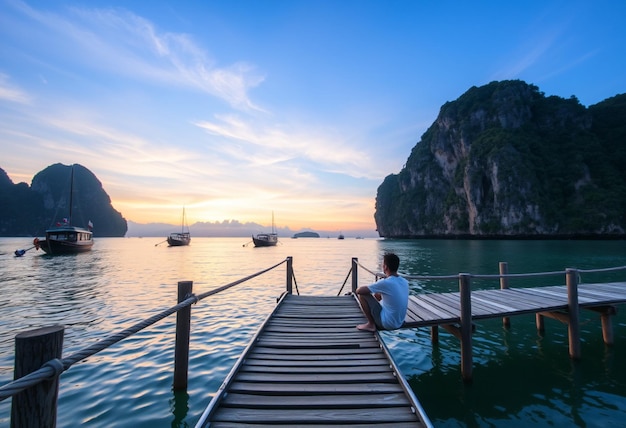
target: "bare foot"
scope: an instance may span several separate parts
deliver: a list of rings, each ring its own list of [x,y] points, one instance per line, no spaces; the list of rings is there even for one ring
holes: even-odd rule
[[[361,324],[356,326],[357,329],[365,331],[375,332],[376,330],[376,326],[373,324],[368,322],[368,323]]]

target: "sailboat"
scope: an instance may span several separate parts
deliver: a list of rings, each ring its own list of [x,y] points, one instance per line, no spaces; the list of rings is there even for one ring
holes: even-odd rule
[[[65,218],[60,222],[57,222],[55,226],[50,228],[45,231],[45,239],[41,240],[35,237],[33,244],[36,249],[40,248],[46,253],[50,255],[67,254],[85,252],[91,250],[94,242],[92,229],[93,225],[90,220],[88,223],[88,228],[77,227],[72,225],[73,194],[74,172],[74,164],[71,168],[69,203],[69,217]]]
[[[252,239],[255,247],[262,247],[275,246],[278,241],[278,236],[275,229],[274,217],[274,213],[272,213],[272,233],[261,233],[256,235],[256,238],[253,234]]]
[[[189,230],[187,225],[187,231],[185,231],[186,224],[185,209],[183,206],[183,212],[182,221],[181,232],[172,233],[167,237],[167,241],[169,246],[186,246],[190,244],[191,239]]]

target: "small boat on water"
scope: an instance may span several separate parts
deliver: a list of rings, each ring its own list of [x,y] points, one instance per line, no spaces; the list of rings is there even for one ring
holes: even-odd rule
[[[67,254],[86,252],[91,250],[94,242],[92,229],[93,225],[89,220],[87,228],[72,226],[73,193],[74,173],[74,164],[71,167],[70,188],[69,201],[69,217],[65,218],[60,222],[57,222],[55,226],[50,228],[45,231],[45,238],[42,240],[35,238],[32,245],[38,250],[40,248],[46,253],[50,255]]]
[[[278,240],[278,236],[275,229],[274,215],[272,212],[272,233],[261,233],[254,236],[253,234],[252,239],[255,247],[263,247],[276,246]]]
[[[345,239],[344,235],[340,232],[337,239],[341,240]]]
[[[172,233],[167,237],[167,241],[169,246],[188,246],[191,240],[189,229],[186,223],[185,210],[183,207],[183,212],[181,232],[176,232]],[[185,232],[185,227],[188,229]]]

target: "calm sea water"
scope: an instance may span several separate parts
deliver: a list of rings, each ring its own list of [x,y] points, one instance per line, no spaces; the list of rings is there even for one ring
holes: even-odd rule
[[[459,273],[497,274],[499,261],[509,262],[509,273],[560,271],[568,267],[591,269],[626,265],[626,244],[622,241],[484,241],[432,240],[401,241],[366,239],[281,239],[278,247],[254,249],[246,238],[194,238],[189,247],[168,248],[159,238],[120,238],[98,239],[91,253],[51,258],[31,249],[22,258],[14,258],[13,250],[30,247],[28,238],[0,238],[0,385],[13,379],[14,336],[22,331],[54,324],[65,325],[64,357],[176,304],[177,281],[192,280],[198,295],[271,266],[292,255],[297,288],[301,294],[337,295],[348,274],[352,256],[371,270],[379,271],[383,252],[394,251],[401,257],[401,272],[413,275],[451,275]],[[599,314],[582,312],[582,360],[573,362],[568,356],[567,326],[547,318],[544,337],[537,334],[533,315],[512,317],[512,329],[504,330],[500,320],[480,321],[474,336],[474,380],[470,385],[461,382],[459,341],[441,329],[439,344],[432,345],[428,328],[383,333],[384,339],[435,427],[626,426],[626,316],[619,312],[613,321],[616,345],[607,348],[602,341]],[[188,391],[175,393],[171,390],[174,358],[175,315],[71,367],[61,375],[57,426],[192,427],[286,286],[284,265],[268,273],[193,305],[189,382]],[[457,281],[410,280],[412,291],[457,291]],[[513,280],[510,286],[563,284],[561,277],[550,277],[540,280]],[[625,272],[605,274],[584,274],[581,281],[626,280]],[[10,399],[0,403],[0,426],[10,426]],[[497,282],[475,280],[473,288],[498,287]],[[373,278],[360,269],[359,285],[368,284]],[[349,291],[349,279],[342,292]]]

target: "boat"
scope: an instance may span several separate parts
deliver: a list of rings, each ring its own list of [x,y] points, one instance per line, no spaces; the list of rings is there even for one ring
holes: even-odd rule
[[[71,169],[69,201],[69,216],[45,231],[45,238],[41,240],[36,237],[33,241],[33,245],[37,250],[40,248],[46,253],[50,255],[69,254],[85,252],[90,251],[94,243],[93,238],[93,225],[90,220],[86,228],[74,226],[72,222],[73,196],[74,168],[72,164]]]
[[[187,230],[185,231],[186,224],[185,210],[183,206],[183,212],[182,221],[181,232],[176,232],[172,233],[167,237],[167,241],[169,246],[186,246],[190,244],[191,239],[189,230],[187,225]]]
[[[343,234],[340,232],[337,239],[342,240],[345,238]]]
[[[255,247],[263,247],[276,246],[278,240],[278,236],[275,229],[274,215],[272,212],[272,233],[261,233],[256,235],[251,237]]]

